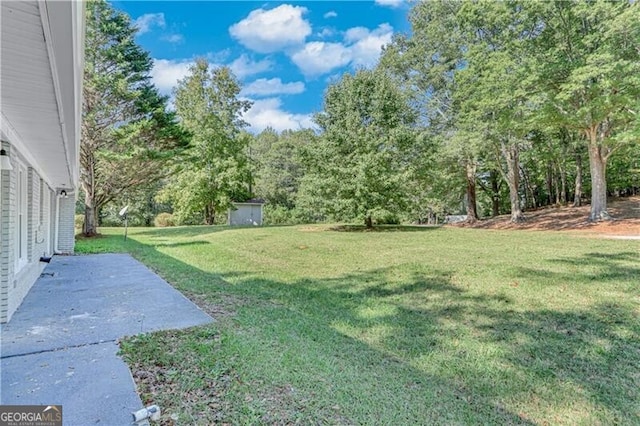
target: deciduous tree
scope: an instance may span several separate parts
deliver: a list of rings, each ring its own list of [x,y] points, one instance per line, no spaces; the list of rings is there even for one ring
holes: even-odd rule
[[[175,90],[175,107],[182,124],[192,135],[191,145],[187,156],[170,182],[161,192],[161,199],[172,201],[177,218],[183,221],[198,215],[204,218],[205,224],[214,224],[216,214],[228,208],[231,202],[248,197],[251,177],[247,154],[251,136],[241,131],[246,124],[242,119],[242,114],[250,108],[250,102],[239,99],[240,85],[228,67],[212,68],[205,59],[199,59],[190,69],[188,75],[179,82]]]
[[[414,140],[412,127],[415,117],[404,94],[390,76],[382,70],[360,70],[353,75],[345,74],[340,81],[329,87],[324,99],[324,110],[315,117],[322,133],[318,140],[308,146],[309,172],[305,177],[308,186],[330,215],[339,220],[362,219],[367,227],[372,227],[374,215],[384,212],[397,213],[406,203],[406,181],[409,165],[407,154]]]
[[[591,207],[589,219],[593,221],[610,219],[607,209],[607,165],[611,156],[623,146],[637,142],[640,138],[639,120],[640,78],[640,3],[632,1],[615,1],[594,0],[574,2],[543,2],[544,8],[541,17],[544,23],[538,45],[538,61],[543,65],[539,77],[539,85],[545,88],[549,103],[554,110],[559,121],[569,129],[583,134],[588,152],[591,177]]]

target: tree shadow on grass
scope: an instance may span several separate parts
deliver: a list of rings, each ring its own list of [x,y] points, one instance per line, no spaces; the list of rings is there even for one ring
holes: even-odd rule
[[[441,228],[441,226],[431,226],[409,225],[377,225],[371,228],[368,228],[363,225],[339,225],[328,228],[328,231],[339,232],[424,232]]]
[[[558,272],[543,268],[519,267],[515,269],[514,279],[524,277],[544,284],[559,279],[565,282],[574,284],[613,283],[637,284],[640,273],[640,259],[640,254],[632,252],[602,253],[595,252],[583,254],[579,257],[567,258],[553,258],[548,261],[553,264],[567,265],[569,270]]]
[[[431,275],[415,275],[409,280],[395,287],[384,280],[384,270],[341,277],[311,284],[314,291],[307,293],[313,299],[302,307],[306,313],[315,306],[330,306],[330,326],[339,323],[350,336],[364,340],[381,327],[388,331],[381,339],[372,339],[373,346],[385,353],[393,353],[413,366],[426,357],[431,363],[454,366],[452,370],[442,369],[442,375],[454,370],[452,385],[467,403],[483,406],[487,421],[493,415],[486,411],[486,407],[502,407],[510,400],[525,408],[518,412],[516,422],[524,421],[531,415],[531,422],[571,422],[580,419],[589,423],[609,422],[627,424],[640,422],[637,402],[640,398],[637,369],[640,364],[640,317],[634,305],[618,301],[598,301],[592,306],[562,310],[532,309],[517,304],[514,298],[503,295],[473,294],[451,283],[446,272],[437,272]],[[608,271],[603,282],[640,276],[638,268],[628,268],[616,263],[619,259],[629,259],[629,253],[620,253],[606,257],[597,256]],[[285,302],[287,306],[300,306],[303,293]],[[527,407],[529,401],[519,399],[522,395],[535,398],[538,402]],[[590,280],[590,275],[573,274],[578,281]],[[538,405],[543,412],[528,414],[528,410]],[[486,351],[494,351],[503,355],[486,357]],[[324,312],[316,312],[319,319],[327,315],[327,308]],[[566,261],[585,262],[582,257]],[[305,280],[298,285],[310,286]]]
[[[134,229],[131,236],[137,236],[135,235],[163,238],[173,238],[196,237],[201,237],[208,234],[226,231],[234,228],[224,225],[202,225],[198,226],[185,226],[156,228],[147,228],[144,230]]]
[[[634,306],[603,300],[590,307],[558,310],[529,308],[514,298],[499,294],[471,292],[451,282],[454,271],[432,271],[409,274],[393,283],[387,278],[403,271],[403,265],[324,279],[301,278],[293,283],[257,277],[252,272],[219,275],[204,271],[138,243],[134,254],[187,294],[215,303],[220,296],[231,295],[244,301],[227,339],[241,351],[234,367],[246,382],[236,390],[248,396],[239,411],[255,410],[263,421],[281,423],[298,419],[338,423],[386,421],[407,424],[441,424],[462,423],[509,424],[570,423],[574,422],[631,424],[640,422],[636,404],[640,397],[637,369],[640,364],[640,322]],[[605,256],[595,253],[584,257],[560,259],[568,264],[595,261],[610,272],[602,280],[612,282],[638,270],[621,263],[633,260],[632,253],[615,253]],[[285,385],[299,390],[269,404],[255,396]],[[541,268],[537,270],[519,270],[525,279],[551,279],[563,274]],[[578,282],[592,280],[589,271],[570,274]],[[276,406],[292,406],[295,412],[278,412]],[[331,398],[349,403],[336,409]],[[268,382],[275,375],[288,383]],[[364,405],[373,411],[362,412]]]
[[[180,247],[186,247],[199,246],[210,245],[211,243],[207,241],[197,240],[196,241],[176,242],[158,243],[154,244],[154,247],[173,247],[171,248]]]

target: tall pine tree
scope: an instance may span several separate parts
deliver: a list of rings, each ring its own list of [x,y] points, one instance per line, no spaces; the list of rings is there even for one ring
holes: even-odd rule
[[[83,115],[80,157],[80,184],[84,193],[85,215],[83,233],[87,236],[96,235],[100,208],[124,191],[158,180],[166,174],[166,162],[171,162],[188,143],[188,135],[177,123],[174,114],[166,111],[167,98],[160,95],[150,81],[152,62],[148,54],[135,43],[134,38],[137,31],[127,15],[114,9],[105,0],[96,0],[87,3],[86,26],[85,65],[83,88]]]

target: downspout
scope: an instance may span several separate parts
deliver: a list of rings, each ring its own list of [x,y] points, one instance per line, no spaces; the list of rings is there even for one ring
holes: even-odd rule
[[[59,252],[58,244],[59,226],[60,203],[60,195],[56,194],[55,226],[54,239],[54,254],[58,254]]]

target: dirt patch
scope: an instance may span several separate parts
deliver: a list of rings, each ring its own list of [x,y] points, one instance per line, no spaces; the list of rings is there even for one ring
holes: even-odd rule
[[[614,219],[610,221],[598,222],[593,223],[588,221],[590,206],[572,207],[551,207],[525,212],[526,221],[519,223],[511,223],[509,215],[503,215],[493,218],[480,220],[473,224],[465,223],[452,224],[447,226],[465,227],[485,229],[510,230],[529,230],[566,231],[600,235],[604,237],[611,236],[633,239],[640,238],[640,196],[609,200],[608,210]]]

